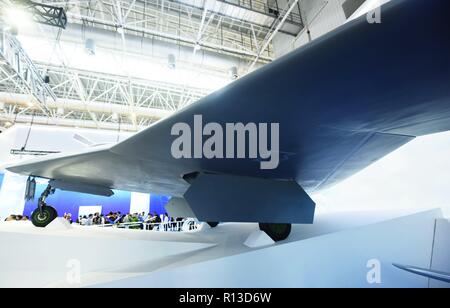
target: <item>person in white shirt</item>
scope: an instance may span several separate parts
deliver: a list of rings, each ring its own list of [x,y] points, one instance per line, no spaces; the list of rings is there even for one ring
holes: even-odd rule
[[[128,213],[123,219],[124,220],[121,222],[126,223],[130,222],[130,217]]]
[[[81,220],[80,219],[80,223],[82,226],[86,226],[88,224],[88,220],[86,216],[83,216]]]
[[[94,215],[90,214],[92,215],[88,215],[90,216],[88,217],[86,225],[88,226],[92,226],[93,225],[93,221]]]

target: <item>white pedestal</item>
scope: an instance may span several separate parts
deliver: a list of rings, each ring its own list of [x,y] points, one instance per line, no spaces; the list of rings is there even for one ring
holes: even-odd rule
[[[393,263],[405,264],[429,269],[432,254],[436,271],[449,268],[448,247],[449,232],[448,224],[438,228],[439,234],[435,234],[435,221],[443,216],[439,209],[402,217],[375,219],[373,213],[361,214],[336,214],[317,218],[316,224],[308,226],[293,226],[291,236],[285,241],[267,246],[268,241],[259,230],[257,224],[237,224],[227,223],[195,233],[175,233],[78,227],[67,230],[61,222],[55,222],[54,228],[39,229],[27,224],[0,224],[0,246],[7,247],[0,255],[0,287],[43,287],[47,286],[70,287],[92,286],[97,287],[237,287],[422,287],[435,286],[426,278],[408,273],[393,267]],[[73,270],[72,264],[80,264],[81,284],[70,284],[66,279],[68,271]],[[379,264],[380,282],[372,284],[366,279],[374,264]],[[342,224],[345,217],[350,218],[345,228]],[[435,240],[434,253],[432,248]]]
[[[250,248],[258,248],[270,246],[275,244],[275,242],[264,232],[260,230],[257,230],[250,234],[250,235],[244,243],[244,245]]]
[[[70,223],[65,219],[60,217],[58,217],[54,220],[48,225],[46,227],[47,230],[60,231],[64,231],[72,229],[72,227]]]

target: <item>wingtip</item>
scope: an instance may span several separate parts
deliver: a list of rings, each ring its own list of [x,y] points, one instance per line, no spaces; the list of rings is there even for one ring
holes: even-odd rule
[[[20,174],[24,174],[23,166],[25,166],[24,162],[15,162],[13,163],[8,163],[0,165],[0,170],[2,170],[13,173]]]

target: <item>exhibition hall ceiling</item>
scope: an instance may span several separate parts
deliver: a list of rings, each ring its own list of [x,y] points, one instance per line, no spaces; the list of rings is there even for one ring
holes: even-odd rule
[[[23,1],[1,0],[0,25],[1,38],[0,69],[0,132],[18,123],[32,123],[46,125],[127,131],[136,132],[145,128],[275,59],[282,54],[280,46],[295,48],[294,44],[329,5],[329,1],[245,0],[182,0],[178,1],[156,0],[135,0],[131,1],[111,0],[80,1],[76,0],[63,1],[53,0],[34,1],[35,5],[63,9],[65,13],[64,19],[56,27],[36,22],[36,11],[31,11],[22,5]]]

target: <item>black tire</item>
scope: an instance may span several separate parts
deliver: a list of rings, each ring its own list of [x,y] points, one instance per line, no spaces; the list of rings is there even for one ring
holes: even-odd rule
[[[42,211],[42,215],[40,210],[38,209],[37,209],[33,212],[31,216],[31,220],[34,226],[41,228],[45,227],[49,224],[55,219],[58,217],[57,212],[53,207],[47,206],[43,206]]]
[[[290,224],[276,224],[264,223],[260,223],[259,226],[260,230],[263,231],[276,242],[281,241],[287,239],[291,232],[291,229],[292,225]]]
[[[207,222],[208,225],[212,228],[214,228],[218,226],[219,222]]]

